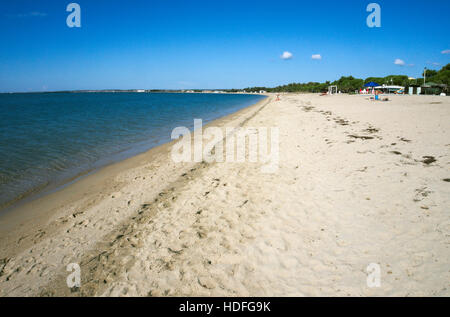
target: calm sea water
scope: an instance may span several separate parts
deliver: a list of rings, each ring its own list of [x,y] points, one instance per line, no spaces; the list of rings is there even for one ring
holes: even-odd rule
[[[50,93],[46,94],[0,94],[0,205],[24,195],[39,188],[51,187],[84,172],[147,150],[155,146],[170,141],[171,130],[178,126],[193,127],[193,118],[200,118],[207,122],[236,111],[259,101],[265,97],[256,95],[208,94],[133,93]]]

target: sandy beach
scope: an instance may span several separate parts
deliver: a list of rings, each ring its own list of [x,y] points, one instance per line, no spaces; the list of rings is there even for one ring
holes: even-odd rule
[[[279,170],[271,174],[261,173],[261,163],[244,162],[240,163],[176,163],[171,160],[170,152],[174,142],[153,149],[145,153],[106,167],[60,190],[25,204],[0,217],[0,296],[450,296],[450,98],[434,96],[390,96],[387,102],[369,101],[367,96],[300,94],[281,94],[281,101],[269,93],[268,98],[255,105],[208,124],[219,128],[275,127],[279,129]],[[81,288],[69,288],[66,283],[69,263],[78,263],[81,268]],[[380,266],[380,287],[367,287],[368,266],[374,263]]]

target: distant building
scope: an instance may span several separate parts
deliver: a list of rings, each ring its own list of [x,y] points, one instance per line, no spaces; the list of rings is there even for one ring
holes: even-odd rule
[[[406,87],[394,85],[382,85],[384,86],[379,86],[375,87],[375,90],[379,90],[383,92],[383,93],[392,94],[390,93],[400,94],[404,94],[405,88]]]
[[[448,88],[447,85],[443,84],[439,84],[431,82],[429,82],[424,85],[421,86],[423,94],[428,95],[439,95],[443,93],[445,93],[444,94],[448,92]]]

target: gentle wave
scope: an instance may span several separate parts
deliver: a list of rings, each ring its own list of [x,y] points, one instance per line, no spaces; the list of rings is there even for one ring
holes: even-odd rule
[[[265,97],[257,95],[213,94],[129,93],[44,93],[42,94],[0,94],[0,206],[32,191],[73,177],[88,170],[94,169],[121,158],[134,155],[169,141],[172,129],[178,126],[185,126],[192,128],[194,118],[201,118],[206,122],[234,112],[255,103]]]

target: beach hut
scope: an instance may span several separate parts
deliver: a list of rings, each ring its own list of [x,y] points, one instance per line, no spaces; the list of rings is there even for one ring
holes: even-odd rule
[[[390,93],[400,94],[404,94],[405,88],[406,87],[394,85],[384,85],[382,86],[375,87],[376,90],[379,90],[383,92],[383,93],[392,94]]]
[[[447,85],[443,84],[439,84],[431,82],[429,82],[422,86],[422,90],[424,94],[429,95],[438,95],[442,93],[446,93],[448,88]]]
[[[337,94],[338,92],[338,87],[335,85],[331,85],[333,86],[329,86],[328,89],[328,94],[330,95]]]

